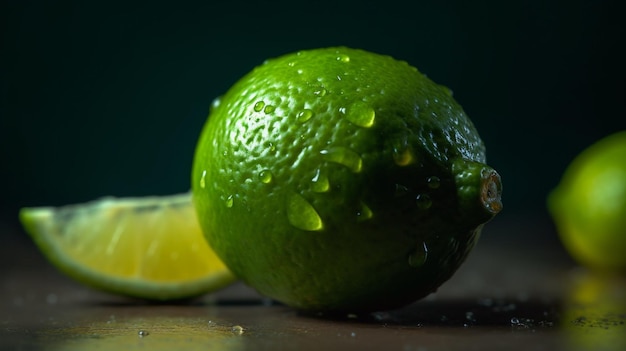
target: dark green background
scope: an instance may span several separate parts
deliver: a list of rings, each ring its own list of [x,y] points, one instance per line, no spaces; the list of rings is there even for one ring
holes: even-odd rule
[[[17,208],[27,205],[57,205],[83,201],[106,195],[135,195],[164,194],[187,191],[193,150],[211,101],[263,59],[300,49],[338,45],[357,47],[389,55],[408,61],[437,82],[449,86],[476,125],[487,145],[489,163],[503,175],[505,214],[545,214],[545,198],[573,157],[593,141],[626,127],[623,11],[618,1],[335,1],[161,1],[145,2],[0,0],[0,159],[2,176],[0,186],[1,220],[17,225]]]

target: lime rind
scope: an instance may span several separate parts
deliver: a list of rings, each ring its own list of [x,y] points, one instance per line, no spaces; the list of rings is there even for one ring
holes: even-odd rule
[[[149,280],[139,277],[122,277],[104,273],[85,265],[67,253],[61,241],[55,239],[54,233],[59,232],[54,219],[55,207],[28,207],[20,209],[19,218],[26,231],[46,258],[60,271],[78,282],[96,289],[120,295],[157,301],[176,300],[190,298],[216,291],[233,283],[237,280],[230,271],[226,269],[212,273],[206,277],[182,282],[160,281]],[[150,198],[132,198],[120,199],[110,198],[111,201],[117,201],[116,205],[127,206],[131,207],[140,202],[149,206],[152,204],[156,205],[161,201],[159,196]],[[189,199],[189,193],[170,197],[175,204]],[[102,206],[107,199],[92,201],[93,207]],[[88,206],[82,206],[89,211]],[[70,205],[77,207],[82,205]]]

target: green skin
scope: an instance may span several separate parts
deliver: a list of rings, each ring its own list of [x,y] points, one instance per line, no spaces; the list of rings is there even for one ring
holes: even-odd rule
[[[446,88],[433,83],[408,64],[385,57],[346,48],[333,48],[282,56],[259,67],[235,84],[212,110],[197,147],[192,176],[194,201],[205,234],[212,247],[233,273],[263,294],[299,309],[318,311],[371,311],[400,307],[433,292],[456,271],[478,239],[482,226],[500,210],[501,185],[498,174],[485,164],[485,148],[471,122]],[[345,119],[347,114],[337,113],[337,101],[344,102],[340,83],[332,82],[346,70],[338,58],[352,57],[350,64],[361,64],[363,75],[346,75],[342,82],[351,79],[358,81],[359,91],[349,90],[350,98],[365,102],[375,113],[375,123],[365,128]],[[290,203],[296,193],[319,214],[323,228],[304,230],[293,224]],[[290,83],[311,88],[312,99],[304,104],[280,92],[289,91]],[[407,78],[386,87],[384,93],[377,89],[377,77],[386,74]],[[321,78],[308,70],[297,73],[295,67],[305,67],[308,60],[325,67]],[[316,191],[311,181],[319,174],[326,176],[330,185],[327,192]],[[297,112],[304,107],[314,112],[314,117],[302,123],[296,122]],[[329,157],[327,150],[350,150],[349,155],[340,154],[339,160]],[[258,100],[274,107],[260,112]],[[294,67],[291,60],[301,60],[304,64]],[[408,151],[410,162],[400,161]],[[271,180],[259,178],[271,173]]]

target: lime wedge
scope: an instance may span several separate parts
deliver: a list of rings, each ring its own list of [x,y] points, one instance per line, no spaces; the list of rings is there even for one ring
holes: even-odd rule
[[[20,209],[20,220],[46,258],[60,270],[77,281],[98,289],[122,295],[155,300],[168,300],[188,298],[217,290],[233,282],[235,278],[211,249],[205,240],[198,222],[190,193],[157,197],[123,198],[107,197],[86,203],[56,207],[37,207]]]

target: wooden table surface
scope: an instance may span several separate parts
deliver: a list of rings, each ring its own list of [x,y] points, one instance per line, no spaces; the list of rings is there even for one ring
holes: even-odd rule
[[[328,316],[306,315],[262,297],[239,282],[223,291],[180,304],[150,304],[92,290],[65,277],[48,264],[16,223],[0,223],[3,242],[1,249],[0,350],[387,350],[412,351],[458,350],[626,350],[626,282],[623,277],[601,276],[578,267],[560,247],[550,221],[542,217],[503,215],[488,224],[478,245],[458,272],[434,294],[403,309],[364,315]]]

